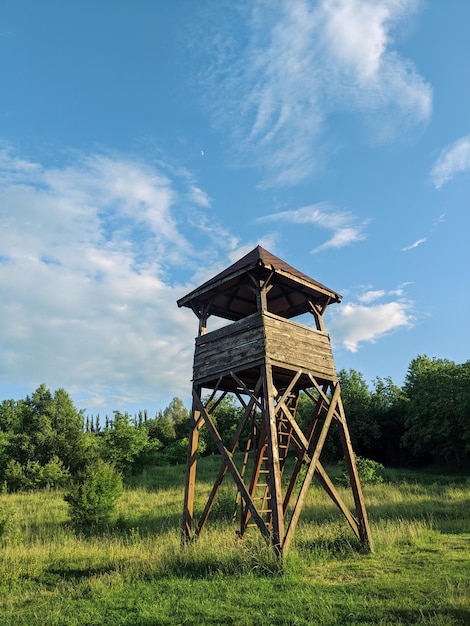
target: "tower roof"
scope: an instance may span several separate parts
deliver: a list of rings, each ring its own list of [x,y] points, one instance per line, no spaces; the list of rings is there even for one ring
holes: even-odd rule
[[[249,253],[199,287],[177,301],[179,307],[185,306],[191,308],[197,313],[206,310],[208,314],[235,321],[245,317],[257,311],[257,301],[256,292],[253,288],[252,278],[258,281],[270,278],[270,290],[268,294],[268,311],[285,318],[291,318],[310,311],[310,302],[324,306],[334,302],[341,302],[342,296],[294,268],[259,245]]]

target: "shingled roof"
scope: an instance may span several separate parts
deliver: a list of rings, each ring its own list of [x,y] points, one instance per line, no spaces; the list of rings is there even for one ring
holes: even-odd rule
[[[270,281],[271,288],[268,295],[268,310],[273,313],[282,317],[291,318],[309,311],[311,302],[323,305],[341,301],[342,296],[299,271],[260,246],[258,246],[249,253],[190,293],[177,301],[179,307],[186,306],[198,313],[206,309],[212,315],[235,321],[256,312],[257,308],[256,294],[253,290],[249,274],[257,279],[265,280],[272,274]]]

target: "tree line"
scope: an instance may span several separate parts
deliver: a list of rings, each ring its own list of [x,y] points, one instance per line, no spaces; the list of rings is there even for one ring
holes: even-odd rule
[[[0,488],[7,492],[27,489],[63,486],[98,460],[111,464],[124,475],[137,472],[148,466],[184,463],[186,459],[190,414],[181,399],[175,397],[166,408],[150,419],[145,410],[134,416],[116,411],[101,424],[99,416],[85,415],[84,410],[77,410],[65,389],[52,392],[42,384],[32,395],[20,400],[4,400],[0,406]],[[397,387],[390,378],[376,378],[369,388],[362,374],[354,370],[342,370],[338,373],[343,401],[353,444],[356,454],[390,466],[423,465],[442,462],[465,467],[470,461],[470,361],[460,364],[423,355],[416,358],[410,363],[403,387]],[[223,440],[229,442],[240,420],[242,409],[234,397],[227,395],[215,410],[214,417]],[[310,419],[312,400],[302,392],[296,418],[303,425]],[[325,444],[325,454],[330,462],[342,458],[339,443],[331,432]],[[201,455],[214,453],[217,449],[206,430],[202,428],[199,449]]]

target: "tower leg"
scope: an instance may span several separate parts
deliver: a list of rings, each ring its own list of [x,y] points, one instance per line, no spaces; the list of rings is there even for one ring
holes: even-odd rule
[[[193,519],[194,501],[196,477],[197,455],[199,436],[199,431],[201,416],[194,402],[191,415],[187,462],[187,466],[185,488],[181,534],[182,543],[186,543],[192,538]],[[198,394],[198,389],[194,391]]]
[[[340,397],[338,404],[340,418],[338,421],[339,433],[346,465],[353,495],[359,526],[359,530],[360,540],[364,549],[370,552],[374,552],[374,549],[366,509],[356,465],[355,458],[342,402]]]

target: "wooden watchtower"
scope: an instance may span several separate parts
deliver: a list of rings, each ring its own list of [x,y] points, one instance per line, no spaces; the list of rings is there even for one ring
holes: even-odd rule
[[[237,262],[178,301],[178,306],[190,307],[199,319],[199,334],[196,339],[193,372],[193,398],[182,526],[182,542],[197,538],[205,525],[224,478],[229,471],[236,485],[239,506],[239,536],[243,537],[249,525],[256,525],[280,556],[288,551],[310,482],[314,476],[341,511],[365,549],[372,550],[370,530],[344,411],[329,338],[324,326],[323,315],[328,305],[341,302],[340,295],[298,271],[259,246]],[[221,466],[204,509],[198,520],[193,519],[199,430],[203,427],[207,428],[221,455]],[[354,500],[355,515],[348,509],[322,465],[320,457],[330,427],[336,427],[341,442]],[[232,441],[223,441],[211,415],[226,393],[234,393],[244,409]],[[302,428],[296,419],[300,392],[311,397],[313,409],[307,425]],[[206,333],[208,316],[223,318],[233,323]],[[290,320],[295,317],[307,313],[313,316],[314,328]],[[240,439],[249,441],[244,451],[239,450]]]

